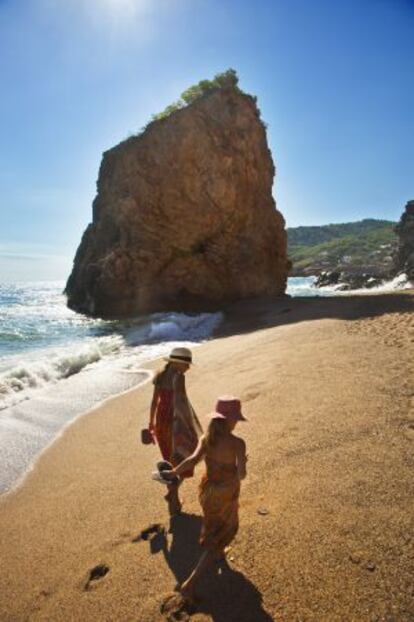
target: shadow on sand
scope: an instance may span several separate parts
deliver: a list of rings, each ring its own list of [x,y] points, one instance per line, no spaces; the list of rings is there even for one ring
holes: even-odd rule
[[[200,596],[200,602],[194,612],[208,614],[214,622],[277,622],[262,607],[262,596],[258,589],[240,572],[233,569],[225,562],[221,562],[208,571],[200,581],[197,591]],[[202,552],[199,542],[199,538],[202,520],[199,516],[184,513],[171,519],[168,535],[162,528],[157,531],[149,541],[151,554],[162,553],[176,580],[177,586],[185,580],[194,568]],[[177,606],[176,611],[169,609],[166,620],[189,620],[191,613],[180,605]]]
[[[277,298],[273,297],[260,297],[248,299],[229,305],[224,310],[225,321],[217,329],[215,336],[226,336],[245,333],[260,329],[312,320],[331,319],[354,320],[358,319],[371,318],[391,313],[414,312],[414,298],[411,290],[403,292],[395,292],[383,294],[371,294],[349,295],[322,297],[295,297],[285,296]]]

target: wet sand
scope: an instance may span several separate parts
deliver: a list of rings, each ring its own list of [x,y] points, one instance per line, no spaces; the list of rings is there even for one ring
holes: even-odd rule
[[[199,467],[194,480],[183,485],[184,514],[170,523],[162,495],[165,489],[149,478],[158,457],[156,448],[140,445],[139,431],[147,422],[151,390],[150,383],[113,399],[75,422],[43,455],[20,488],[0,500],[0,620],[158,621],[190,619],[195,622],[335,621],[410,622],[414,620],[414,298],[413,292],[387,295],[247,302],[229,309],[219,337],[195,350],[196,364],[187,376],[188,393],[202,420],[220,393],[233,393],[241,397],[249,422],[237,428],[248,444],[249,474],[242,488],[239,533],[228,555],[228,563],[207,576],[200,585],[201,606],[193,613],[178,610],[173,587],[189,573],[199,556],[197,540],[201,523],[196,487],[203,468]]]

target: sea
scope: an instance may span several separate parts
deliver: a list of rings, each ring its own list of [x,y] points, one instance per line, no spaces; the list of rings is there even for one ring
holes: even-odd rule
[[[173,346],[184,345],[193,348],[213,336],[223,319],[222,313],[158,313],[139,317],[125,321],[112,321],[88,318],[67,308],[63,281],[0,283],[0,495],[12,489],[32,467],[37,457],[74,420],[109,397],[123,392],[149,379],[150,373],[145,370],[145,363],[167,354]],[[317,289],[313,287],[314,277],[295,277],[289,279],[287,293],[294,296],[334,295],[334,289]]]

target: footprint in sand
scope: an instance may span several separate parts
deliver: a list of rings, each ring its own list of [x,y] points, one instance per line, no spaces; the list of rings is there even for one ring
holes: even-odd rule
[[[255,391],[257,392],[249,392],[244,395],[242,399],[243,402],[247,402],[255,400],[259,395],[259,392]]]
[[[152,524],[147,527],[140,532],[130,541],[134,543],[139,542],[143,540],[146,541],[150,539],[152,535],[159,534],[165,534],[165,528],[163,525],[156,523],[158,524]]]
[[[252,385],[251,385],[246,388],[246,392],[242,395],[242,401],[245,402],[252,401],[256,399],[260,394],[264,392],[265,382],[259,382]]]
[[[90,590],[93,586],[95,582],[103,578],[109,572],[110,568],[105,564],[99,564],[90,570],[86,581],[84,584],[84,591]]]

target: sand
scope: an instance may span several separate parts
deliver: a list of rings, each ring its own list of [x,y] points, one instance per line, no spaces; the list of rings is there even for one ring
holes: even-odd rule
[[[208,575],[200,585],[201,604],[196,612],[175,611],[174,586],[190,572],[199,554],[197,539],[201,521],[196,489],[203,467],[182,487],[186,513],[169,523],[161,485],[149,479],[158,455],[156,448],[139,444],[140,429],[146,425],[151,394],[150,383],[115,398],[75,422],[41,457],[20,488],[0,500],[0,621],[46,620],[153,622],[190,619],[194,622],[334,621],[403,622],[414,621],[414,292],[397,294],[323,299],[286,299],[278,302],[254,301],[232,307],[219,337],[195,349],[196,364],[187,376],[188,392],[202,420],[220,393],[233,393],[241,397],[249,422],[236,428],[248,444],[249,474],[242,487],[239,533],[228,554],[228,563]]]

